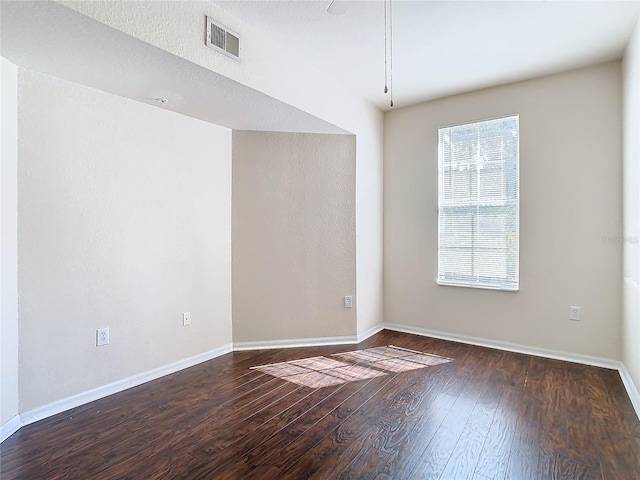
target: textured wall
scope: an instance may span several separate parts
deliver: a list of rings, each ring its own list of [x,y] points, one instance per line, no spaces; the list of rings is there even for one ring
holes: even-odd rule
[[[343,296],[352,295],[356,301],[355,216],[355,141],[354,136],[233,131],[233,335],[236,342],[329,337],[356,334],[356,308],[348,309],[343,308]]]
[[[213,2],[205,0],[178,1],[172,0],[136,0],[123,2],[109,1],[62,0],[58,2],[87,16],[185,59],[303,110],[346,129],[351,130],[362,121],[352,113],[373,114],[377,109],[351,93],[335,79],[316,69],[312,59],[295,57],[291,50],[285,52],[268,37],[228,13]],[[205,18],[208,15],[242,36],[243,44],[242,63],[215,52],[205,45]]]
[[[143,104],[42,75],[22,71],[19,87],[19,161],[18,176],[20,344],[20,412],[231,343],[231,190],[231,134],[229,130]],[[95,330],[101,327],[110,327],[111,345],[95,347]],[[191,311],[192,326],[182,327],[182,311]]]
[[[618,239],[622,233],[621,71],[619,61],[581,70],[451,97],[390,112],[385,115],[385,321],[441,331],[567,352],[620,359],[622,246]],[[437,285],[437,129],[442,126],[507,115],[520,114],[520,292],[512,293]],[[582,322],[568,321],[569,305],[582,306]]]
[[[345,88],[339,81],[316,69],[312,57],[298,57],[290,50],[283,50],[273,43],[270,38],[235,18],[210,1],[192,1],[182,2],[169,0],[116,2],[112,1],[82,1],[59,1],[79,12],[160,48],[198,64],[334,124],[356,135],[357,284],[358,288],[358,331],[362,332],[382,323],[383,303],[383,229],[382,220],[383,198],[383,164],[383,113]],[[222,55],[217,55],[204,45],[204,15],[211,16],[229,28],[242,34],[244,43],[243,61],[239,63]]]
[[[0,385],[0,425],[3,425],[19,413],[18,406],[18,315],[17,264],[17,165],[18,71],[17,67],[3,59],[0,70],[2,75],[1,106],[1,154],[2,158],[1,169],[1,308],[0,339],[0,364],[1,368]]]
[[[640,234],[640,19],[626,51],[623,62],[624,128],[624,161],[623,165],[624,177],[624,287],[623,360],[631,375],[637,388],[640,388],[640,247],[638,241]]]

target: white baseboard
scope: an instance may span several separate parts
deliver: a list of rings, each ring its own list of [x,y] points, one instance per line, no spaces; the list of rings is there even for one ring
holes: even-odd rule
[[[576,363],[618,370],[620,362],[616,360],[551,350],[498,341],[475,337],[455,334],[425,329],[417,327],[410,327],[394,324],[388,324],[383,324],[385,329],[435,338],[501,350],[566,361]]]
[[[513,352],[577,363],[592,366],[617,370],[633,406],[638,419],[640,419],[640,394],[625,365],[620,361],[603,358],[570,353],[551,350],[474,337],[430,330],[417,327],[410,327],[394,324],[384,323],[383,329],[437,338],[462,343],[480,346]]]
[[[359,343],[376,334],[384,329],[382,324],[370,328],[355,336],[324,337],[265,341],[239,342],[234,342],[233,347],[233,351],[261,350],[270,349],[308,347],[342,345],[350,345]]]
[[[22,426],[29,424],[79,406],[142,384],[150,381],[195,365],[228,353],[232,352],[232,345],[228,344],[210,351],[199,354],[149,371],[143,372],[103,386],[69,397],[51,403],[20,414],[20,422]]]
[[[362,332],[357,335],[357,343],[359,343],[382,331],[385,327],[381,324],[370,328]]]
[[[262,350],[285,348],[309,347],[322,346],[340,345],[351,344],[357,344],[359,339],[355,336],[342,336],[338,337],[328,337],[310,338],[264,341],[234,342],[233,347],[233,351]]]
[[[283,348],[357,344],[385,329],[496,349],[612,369],[618,371],[637,415],[640,420],[640,394],[623,363],[615,360],[544,349],[492,340],[394,324],[386,323],[373,327],[355,336],[330,337],[253,342],[237,342],[152,370],[131,376],[113,383],[45,405],[16,416],[0,427],[0,443],[23,426],[107,396],[133,387],[234,351],[257,350]]]
[[[15,415],[11,420],[0,426],[0,443],[2,442],[20,429],[22,425],[21,420],[19,415]]]
[[[622,381],[629,396],[631,402],[639,419],[640,419],[640,394],[637,387],[633,381],[627,368],[622,362],[619,371]]]

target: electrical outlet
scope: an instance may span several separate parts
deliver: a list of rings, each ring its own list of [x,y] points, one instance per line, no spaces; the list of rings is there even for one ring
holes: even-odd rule
[[[183,326],[186,326],[191,325],[191,319],[190,312],[184,312],[183,315]]]
[[[108,345],[109,343],[109,328],[100,328],[102,329],[97,329],[96,334],[96,346],[101,346]]]
[[[569,318],[570,320],[579,321],[581,320],[581,308],[576,306],[570,306],[569,314]]]
[[[345,296],[344,299],[344,308],[352,308],[353,302],[352,296]]]

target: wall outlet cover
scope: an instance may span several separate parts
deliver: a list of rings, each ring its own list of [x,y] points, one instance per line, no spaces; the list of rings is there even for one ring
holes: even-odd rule
[[[581,317],[581,308],[576,306],[570,306],[569,315],[569,319],[572,320],[576,321],[580,321]]]
[[[352,296],[345,296],[344,299],[344,308],[352,308],[353,304],[353,301]]]
[[[102,329],[97,329],[96,334],[96,346],[101,346],[108,345],[109,343],[109,328],[100,328]]]

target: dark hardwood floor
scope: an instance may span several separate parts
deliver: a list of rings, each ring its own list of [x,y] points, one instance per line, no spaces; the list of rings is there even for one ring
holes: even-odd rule
[[[22,428],[1,445],[1,479],[308,479],[519,479],[640,479],[640,425],[616,371],[557,361],[383,330],[358,346],[307,348],[232,353]],[[321,356],[310,361],[277,364],[283,362]],[[334,355],[357,350],[358,354]],[[425,353],[421,356],[403,348]]]

